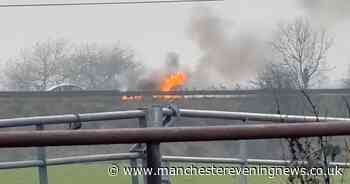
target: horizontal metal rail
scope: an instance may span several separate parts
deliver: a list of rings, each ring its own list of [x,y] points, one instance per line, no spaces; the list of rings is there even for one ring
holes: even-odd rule
[[[81,156],[67,157],[61,158],[47,159],[46,161],[46,165],[48,166],[61,165],[73,164],[84,163],[99,162],[104,161],[125,160],[142,158],[142,155],[138,153],[120,153],[118,154],[105,154],[93,155]],[[0,162],[0,169],[13,169],[20,168],[35,167],[44,165],[44,162],[40,160],[31,160],[29,161],[24,161],[4,162]]]
[[[241,164],[245,163],[245,161],[241,159],[237,158],[227,158],[209,157],[192,157],[174,156],[162,156],[162,160],[164,161],[171,162],[185,162],[196,163],[207,163],[228,164]]]
[[[144,143],[179,142],[204,141],[236,140],[253,139],[291,138],[326,136],[335,136],[350,135],[350,124],[347,122],[316,122],[312,123],[286,123],[264,124],[253,124],[243,125],[223,126],[201,127],[182,127],[160,128],[131,128],[113,129],[91,130],[80,130],[76,131],[68,130],[42,131],[26,131],[0,132],[0,147],[22,147],[45,146],[89,145],[104,144],[123,144]]]
[[[235,164],[242,165],[240,164],[255,165],[276,166],[288,166],[291,162],[292,161],[286,160],[278,160],[258,159],[247,159],[247,160],[236,158],[228,158],[208,157],[192,157],[172,156],[163,156],[161,160],[169,162],[190,163],[194,163],[221,164]],[[338,162],[330,162],[329,165],[332,166],[336,166],[344,168],[350,168],[350,163]],[[305,164],[308,162],[301,162],[300,160],[299,164]]]
[[[44,125],[51,124],[59,124],[79,122],[99,121],[110,120],[130,119],[137,118],[141,118],[145,116],[145,112],[142,110],[130,110],[128,111],[105,112],[97,113],[72,114],[60,115],[43,116],[31,117],[18,118],[6,119],[0,119],[0,128],[10,127],[27,126],[37,125],[44,124]]]
[[[57,92],[53,91],[6,91],[0,92],[0,97],[55,97],[59,96],[60,97],[65,96],[69,97],[76,96],[142,96],[165,95],[260,95],[271,94],[276,93],[276,91],[270,90],[202,90],[180,91],[171,91],[167,92],[157,91],[128,91],[124,92],[113,90],[98,90],[94,91],[85,90],[81,91],[61,91]],[[350,95],[350,89],[345,88],[343,89],[312,89],[306,91],[313,95]],[[291,94],[291,95],[300,94],[300,90],[278,90],[279,93],[288,95]]]
[[[138,153],[120,153],[118,154],[105,154],[97,155],[81,156],[69,157],[61,158],[49,159],[47,160],[47,164],[48,166],[59,165],[71,164],[84,163],[96,162],[105,161],[122,160],[126,160],[133,159],[142,158],[142,155]]]
[[[179,109],[179,112],[181,117],[197,118],[209,118],[220,119],[243,120],[252,121],[287,122],[311,122],[322,121],[320,122],[329,121],[339,121],[350,122],[350,118],[323,117],[307,116],[294,115],[282,114],[271,114],[259,113],[239,112],[217,111],[204,110],[184,109]],[[170,115],[174,112],[167,108],[163,108],[163,112],[168,115]]]
[[[41,160],[29,160],[27,161],[22,161],[6,162],[0,162],[0,169],[13,169],[24,168],[35,167],[44,165],[44,162]]]
[[[208,157],[194,157],[172,156],[162,156],[162,161],[176,163],[195,163],[218,164],[235,164],[239,165],[243,164],[252,165],[278,166],[288,166],[292,161],[286,160],[279,160],[257,159],[249,159],[245,160],[237,158],[230,158]],[[104,154],[96,155],[78,156],[61,158],[47,159],[46,164],[47,166],[62,165],[74,164],[87,163],[108,161],[138,159],[142,158],[142,155],[138,153],[122,153],[118,154]],[[0,169],[11,169],[24,168],[35,167],[40,166],[44,164],[41,160],[30,160],[28,161],[0,162]],[[330,162],[329,165],[332,166],[337,166],[343,168],[350,168],[350,163],[338,162]],[[306,162],[300,162],[300,164],[306,164]]]
[[[350,118],[343,118],[304,116],[271,114],[238,112],[214,111],[203,110],[163,108],[160,106],[153,106],[152,111],[140,110],[78,114],[30,117],[24,118],[4,119],[0,120],[0,127],[11,127],[37,125],[38,127],[48,124],[58,124],[80,122],[112,120],[137,118],[148,123],[153,123],[154,128],[134,128],[95,130],[60,130],[46,131],[41,128],[42,131],[26,131],[0,132],[0,147],[25,147],[60,146],[83,145],[147,143],[147,167],[154,168],[159,168],[161,165],[161,160],[159,148],[159,143],[168,142],[207,141],[234,140],[257,139],[286,138],[312,137],[321,136],[335,136],[350,135]],[[129,153],[124,154],[92,155],[87,156],[47,159],[44,157],[38,157],[38,160],[0,163],[0,169],[21,168],[37,166],[46,170],[46,166],[57,165],[95,162],[99,161],[118,160],[133,160],[135,166],[135,159],[144,158],[142,153]],[[207,118],[239,120],[279,122],[285,123],[265,124],[250,124],[230,126],[196,127],[184,127],[160,128],[154,125],[161,124],[164,115],[188,117],[191,118]],[[170,162],[229,163],[243,165],[279,165],[286,166],[291,162],[278,160],[231,159],[188,157],[178,157],[164,156],[163,161]],[[155,183],[160,184],[161,180],[159,176],[151,176],[146,178],[149,183]],[[338,166],[349,167],[350,163],[330,163]],[[41,179],[45,177],[40,177],[42,183],[47,183],[47,181]],[[301,165],[307,163],[300,161]],[[137,183],[137,179],[132,181]]]
[[[95,113],[72,114],[58,115],[43,116],[29,117],[18,118],[4,119],[0,119],[0,128],[13,127],[26,126],[39,125],[62,124],[78,122],[82,122],[99,121],[141,118],[145,117],[145,111],[141,110],[130,110],[126,111],[105,112]],[[261,121],[284,122],[314,122],[318,120],[321,121],[346,121],[350,122],[350,118],[321,117],[316,118],[315,116],[304,116],[281,114],[283,115],[275,114],[254,113],[244,112],[214,111],[206,110],[180,109],[179,111],[181,117],[199,118],[210,118],[221,119],[242,120]],[[163,108],[163,113],[166,115],[173,115],[173,111],[167,108]]]

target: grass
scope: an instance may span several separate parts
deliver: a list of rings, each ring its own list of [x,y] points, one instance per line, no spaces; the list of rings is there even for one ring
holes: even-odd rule
[[[49,183],[53,184],[110,184],[121,183],[130,184],[131,182],[130,176],[108,176],[107,169],[108,165],[91,164],[90,165],[76,164],[77,165],[56,166],[52,166],[48,168],[49,178]],[[38,184],[38,174],[36,168],[27,168],[23,169],[5,170],[0,170],[0,182],[6,184]],[[173,176],[172,179],[172,184],[239,184],[239,177],[237,176],[234,177],[230,176]],[[252,176],[248,177],[248,184],[259,184],[263,183],[276,184],[284,184],[285,178],[281,177],[276,177],[272,179],[268,178],[268,176]],[[345,183],[349,183],[350,179],[350,175],[349,174],[345,176]],[[340,184],[340,177],[334,179],[334,184]]]

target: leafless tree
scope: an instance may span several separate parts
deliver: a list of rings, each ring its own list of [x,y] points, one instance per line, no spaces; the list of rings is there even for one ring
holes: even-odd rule
[[[294,21],[289,23],[280,24],[277,30],[274,39],[270,42],[274,54],[271,60],[275,62],[266,65],[264,70],[258,74],[258,76],[254,83],[258,88],[268,89],[272,89],[275,104],[277,113],[289,113],[287,112],[281,112],[281,100],[286,101],[287,96],[281,96],[279,89],[299,89],[306,102],[310,107],[311,113],[317,117],[319,116],[318,108],[306,90],[311,87],[313,81],[319,77],[326,68],[326,59],[327,53],[332,44],[332,41],[324,30],[320,31],[316,29],[309,23],[307,19],[299,18]],[[329,145],[327,138],[320,137],[316,139],[304,138],[306,139],[287,139],[288,143],[288,147],[292,161],[291,167],[302,167],[297,163],[301,160],[308,162],[307,168],[311,168],[320,163],[324,168],[328,168],[328,159],[325,148]],[[288,178],[288,183],[293,184],[301,183],[310,184],[318,184],[322,181],[326,184],[330,184],[330,176],[324,176],[323,178],[297,175],[290,175]]]
[[[110,48],[104,48],[94,45],[86,45],[78,48],[70,58],[68,66],[67,64],[68,69],[65,69],[65,73],[70,82],[77,84],[86,89],[100,90],[101,89],[129,89],[134,87],[132,85],[142,73],[143,69],[142,65],[136,62],[134,58],[134,54],[131,50],[123,49],[118,46],[108,47]]]
[[[274,63],[268,63],[264,68],[264,69],[259,72],[257,77],[256,80],[252,81],[252,82],[254,86],[259,88],[260,89],[294,89],[296,88],[295,84],[292,79],[292,77],[286,68],[281,65]]]
[[[142,71],[142,66],[135,61],[133,52],[127,49],[123,49],[119,46],[107,47],[100,47],[96,45],[90,44],[83,46],[74,46],[63,40],[47,40],[49,41],[37,43],[32,49],[27,49],[22,52],[18,58],[9,61],[5,68],[4,74],[6,87],[11,90],[45,90],[54,85],[66,82],[75,84],[85,89],[91,89],[95,90],[106,89],[119,89],[132,88],[132,84],[137,80]]]
[[[301,89],[305,89],[309,88],[312,80],[325,69],[325,65],[327,53],[332,44],[332,40],[328,35],[325,30],[320,31],[313,28],[307,19],[301,18],[297,18],[294,22],[285,24],[280,24],[275,39],[271,43],[272,47],[276,54],[278,60],[280,60],[280,64],[288,70],[289,74],[292,78],[296,86]]]
[[[64,77],[62,74],[61,66],[63,65],[67,58],[66,51],[67,46],[67,42],[63,40],[49,40],[45,42],[36,43],[32,49],[27,49],[23,50],[18,58],[13,59],[9,61],[5,67],[4,75],[5,79],[5,86],[10,89],[15,90],[44,90],[53,85],[60,83],[64,81]]]

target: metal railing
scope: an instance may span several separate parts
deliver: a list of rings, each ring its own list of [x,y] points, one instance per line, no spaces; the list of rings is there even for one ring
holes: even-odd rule
[[[130,110],[128,111],[109,112],[95,113],[71,114],[48,116],[27,117],[23,118],[1,119],[0,122],[0,128],[16,127],[31,126],[36,126],[36,130],[44,131],[45,125],[60,124],[66,124],[75,123],[113,120],[130,119],[140,119],[141,122],[145,115],[145,111],[141,110]],[[85,156],[71,157],[52,159],[46,159],[46,151],[45,147],[38,147],[37,152],[37,160],[26,161],[10,162],[6,162],[0,163],[0,169],[10,169],[19,168],[34,167],[38,167],[39,181],[40,184],[48,184],[49,182],[47,171],[47,166],[56,165],[68,164],[73,163],[80,163],[102,161],[114,160],[137,159],[134,155],[138,153],[127,153],[115,155],[97,155]],[[133,183],[137,184],[136,182]]]
[[[0,147],[17,147],[50,146],[75,145],[110,144],[129,144],[136,143],[140,146],[139,150],[132,153],[81,156],[51,159],[46,159],[45,155],[42,157],[38,156],[38,160],[0,163],[0,169],[22,168],[29,167],[39,167],[40,184],[47,184],[48,179],[41,172],[47,172],[45,166],[103,161],[118,160],[131,160],[130,164],[137,164],[137,158],[142,160],[142,167],[147,167],[156,169],[160,167],[162,161],[167,162],[191,162],[214,163],[244,164],[253,165],[257,164],[276,165],[287,165],[290,161],[272,160],[238,159],[230,158],[210,158],[165,156],[161,157],[159,149],[161,142],[211,141],[218,140],[230,140],[261,139],[295,137],[328,136],[350,135],[350,119],[346,118],[319,117],[307,116],[298,116],[271,114],[213,111],[185,109],[179,109],[175,110],[170,108],[159,106],[152,106],[152,108],[140,110],[98,113],[77,114],[7,119],[0,120],[0,127],[33,126],[42,126],[52,124],[127,119],[139,119],[139,126],[143,128],[132,128],[97,130],[55,130],[0,132]],[[278,122],[297,122],[297,123],[253,124],[226,126],[198,127],[163,127],[164,116],[177,116],[193,118],[214,118],[232,120],[242,120]],[[146,176],[146,182],[150,184],[161,184],[161,176]],[[334,162],[333,165],[338,165],[344,167],[349,167],[350,163],[338,163]],[[133,184],[139,183],[138,178],[133,176],[132,180]],[[140,143],[146,143],[145,153]],[[322,122],[314,122],[318,120]]]
[[[176,95],[195,96],[230,95],[269,95],[273,94],[276,90],[261,89],[253,90],[200,90],[178,91],[171,91],[167,92],[159,91],[128,91],[124,92],[115,90],[100,90],[92,91],[88,90],[74,91],[0,91],[0,97],[48,97],[59,96],[61,97],[66,96],[70,97],[75,96],[142,96],[165,95]],[[310,89],[306,90],[309,94],[316,95],[350,95],[350,88],[344,88],[342,89]],[[298,90],[286,90],[282,89],[277,91],[283,95],[295,95],[301,92]]]
[[[259,159],[248,159],[232,158],[210,157],[196,157],[174,156],[162,156],[162,161],[166,162],[179,163],[187,163],[222,164],[228,164],[239,165],[243,164],[252,165],[278,166],[287,166],[292,162],[288,160],[281,160]],[[143,158],[142,154],[136,153],[120,153],[118,154],[108,154],[90,155],[67,157],[61,158],[47,159],[45,163],[47,166],[61,165],[65,165],[81,163],[88,163],[108,161],[139,159]],[[40,166],[44,164],[41,160],[28,160],[26,161],[0,162],[0,169],[12,169],[25,168],[36,167]],[[332,166],[337,166],[343,168],[350,168],[350,163],[338,162],[330,162],[329,165]],[[307,164],[307,162],[303,162],[301,161],[298,165]]]

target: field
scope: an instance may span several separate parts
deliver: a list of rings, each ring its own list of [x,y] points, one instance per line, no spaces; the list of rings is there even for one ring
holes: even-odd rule
[[[130,176],[108,176],[107,169],[108,165],[94,164],[85,165],[79,164],[74,165],[60,166],[52,166],[48,168],[49,176],[49,183],[52,184],[99,184],[111,184],[120,183],[131,184]],[[8,184],[38,184],[37,169],[35,168],[24,168],[26,169],[4,170],[0,170],[0,179],[1,183]],[[219,184],[239,184],[239,179],[237,176],[233,177],[229,176],[177,176],[172,178],[172,184],[212,184],[214,183]],[[263,183],[276,184],[283,184],[285,179],[281,177],[276,177],[271,179],[266,176],[251,176],[247,178],[249,184],[259,184]],[[350,173],[344,177],[344,183],[349,183],[346,181],[350,181]],[[340,177],[334,179],[334,184],[340,184],[341,178]]]

